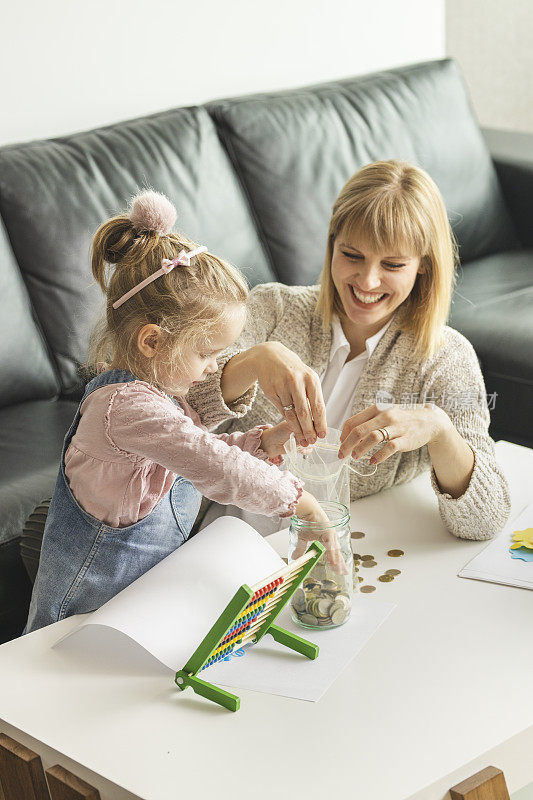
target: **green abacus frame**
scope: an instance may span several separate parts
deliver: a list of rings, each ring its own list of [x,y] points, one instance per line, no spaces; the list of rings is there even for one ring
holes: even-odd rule
[[[252,588],[244,584],[239,588],[222,613],[183,668],[176,673],[175,682],[179,689],[183,691],[189,686],[198,694],[232,711],[237,711],[240,706],[240,698],[198,677],[199,673],[220,644],[239,616],[250,602],[258,588],[267,586],[273,580],[289,576],[268,614],[261,621],[256,631],[253,626],[243,634],[242,639],[237,639],[233,645],[237,649],[245,637],[252,644],[258,643],[267,632],[278,642],[311,659],[316,659],[319,651],[318,646],[288,631],[273,624],[298,587],[313,568],[324,552],[325,548],[320,542],[314,541],[303,556],[267,578]]]

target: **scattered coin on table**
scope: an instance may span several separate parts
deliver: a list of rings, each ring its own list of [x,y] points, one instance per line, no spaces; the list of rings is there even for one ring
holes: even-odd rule
[[[360,539],[365,537],[365,533],[364,533],[360,531],[352,531],[351,534],[351,538],[354,539]]]
[[[391,575],[392,576],[396,576],[400,574],[401,574],[401,570],[395,569],[388,569],[385,574]]]
[[[391,549],[393,550],[389,550],[387,554],[391,557],[399,557],[404,555],[404,551],[399,549]]]
[[[378,577],[378,579],[379,581],[384,582],[390,582],[394,580],[394,576],[385,574],[384,574]]]
[[[359,560],[361,559],[361,555],[357,553],[353,553],[353,556],[354,560]]]
[[[375,591],[376,587],[371,585],[365,585],[360,588],[360,591],[363,593],[370,593],[374,591]]]
[[[367,568],[373,567],[377,565],[377,562],[374,560],[368,561],[370,560],[366,560],[362,562],[361,566]]]
[[[366,554],[368,555],[362,555],[361,558],[362,561],[367,561],[374,560],[374,556],[372,555]]]

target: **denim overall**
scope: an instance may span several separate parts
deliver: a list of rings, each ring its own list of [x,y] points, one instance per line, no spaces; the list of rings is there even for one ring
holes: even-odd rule
[[[38,571],[33,591],[25,634],[74,614],[89,612],[98,608],[183,544],[188,537],[199,510],[201,495],[188,480],[177,476],[170,490],[146,517],[126,527],[113,528],[97,519],[82,509],[72,494],[65,473],[65,453],[79,424],[81,404],[90,393],[106,385],[130,382],[137,379],[129,371],[111,370],[97,376],[88,383],[72,424],[65,437],[58,476],[45,527]]]

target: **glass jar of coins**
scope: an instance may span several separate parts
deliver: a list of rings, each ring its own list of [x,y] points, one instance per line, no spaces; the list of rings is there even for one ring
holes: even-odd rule
[[[347,506],[336,502],[325,502],[320,503],[331,524],[326,528],[321,524],[305,521],[293,515],[289,531],[289,563],[303,555],[310,543],[316,539],[325,546],[326,550],[313,569],[304,580],[291,599],[291,612],[293,620],[303,628],[334,628],[346,622],[351,612],[353,589],[353,560],[350,539],[350,515]]]

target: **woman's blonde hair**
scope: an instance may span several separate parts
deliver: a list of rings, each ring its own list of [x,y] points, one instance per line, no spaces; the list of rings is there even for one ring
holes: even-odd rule
[[[161,368],[182,361],[184,348],[192,344],[208,345],[218,326],[228,318],[229,306],[246,303],[248,292],[246,281],[237,269],[217,256],[204,252],[192,258],[189,267],[178,266],[150,283],[114,310],[113,303],[135,286],[161,268],[163,259],[173,260],[182,250],[189,251],[199,246],[184,236],[172,232],[163,234],[154,230],[139,230],[126,214],[114,217],[101,225],[94,236],[92,247],[92,273],[106,296],[105,316],[96,325],[90,339],[88,357],[84,366],[90,375],[103,362],[126,370],[164,390]],[[154,358],[144,358],[137,346],[137,334],[143,326],[150,323],[159,326],[163,334]]]
[[[320,290],[317,308],[325,327],[329,327],[334,311],[342,317],[345,313],[332,279],[331,264],[335,239],[340,233],[362,237],[366,245],[376,252],[401,252],[405,248],[420,258],[424,272],[418,274],[410,294],[402,304],[402,328],[412,333],[415,339],[415,355],[423,359],[430,358],[440,346],[443,327],[448,319],[457,261],[457,248],[441,194],[431,177],[421,168],[399,160],[372,162],[354,174],[342,189],[333,207],[329,228],[325,260],[320,280]]]

